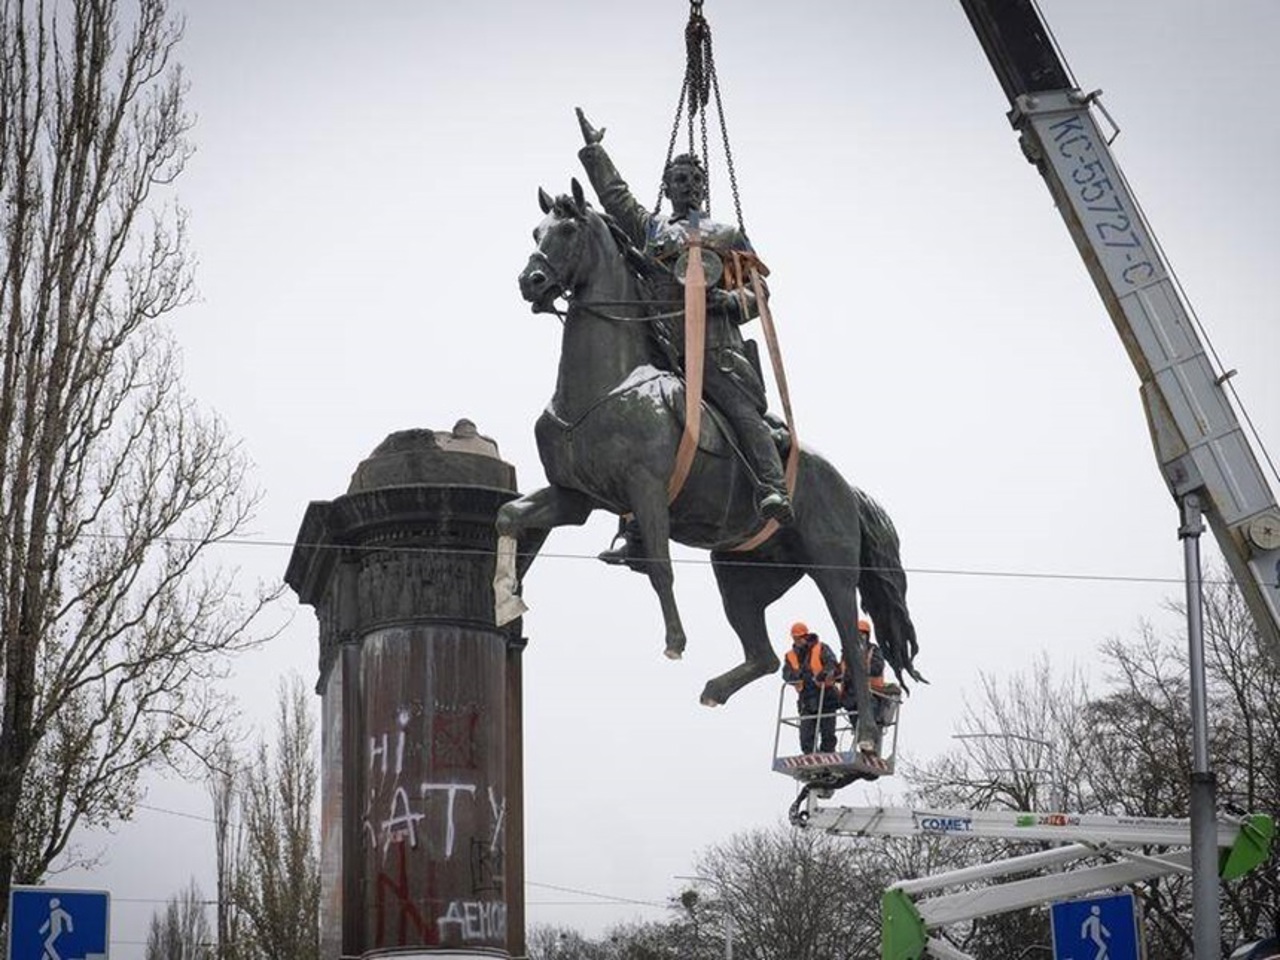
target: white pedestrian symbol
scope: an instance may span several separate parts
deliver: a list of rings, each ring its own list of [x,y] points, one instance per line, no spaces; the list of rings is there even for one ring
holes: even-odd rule
[[[1108,960],[1109,956],[1107,941],[1111,935],[1109,930],[1103,924],[1100,917],[1101,909],[1098,905],[1093,905],[1091,909],[1090,916],[1085,919],[1082,925],[1080,933],[1082,938],[1090,941],[1098,948],[1093,960]]]
[[[74,925],[70,913],[63,909],[58,898],[54,898],[49,901],[50,912],[49,919],[38,929],[40,934],[48,933],[43,945],[43,951],[41,960],[63,960],[54,946],[54,942],[64,931],[64,925],[67,932],[74,932]]]

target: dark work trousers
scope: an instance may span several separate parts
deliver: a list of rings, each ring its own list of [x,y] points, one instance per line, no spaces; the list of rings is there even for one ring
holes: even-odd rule
[[[836,712],[838,708],[838,700],[833,691],[827,691],[827,696],[822,698],[821,707],[824,715],[819,718],[820,700],[818,695],[804,696],[798,700],[798,711],[801,716],[800,725],[800,743],[802,754],[814,753],[815,733],[820,730],[820,752],[834,752],[836,745]]]

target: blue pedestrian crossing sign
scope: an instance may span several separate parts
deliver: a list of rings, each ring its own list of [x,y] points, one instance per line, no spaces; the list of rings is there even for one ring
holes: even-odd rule
[[[10,892],[8,960],[108,960],[109,928],[109,895],[106,891],[63,890],[44,887],[28,887],[14,886]]]
[[[1051,904],[1051,919],[1055,960],[1141,960],[1141,938],[1135,899],[1131,892],[1055,903]]]

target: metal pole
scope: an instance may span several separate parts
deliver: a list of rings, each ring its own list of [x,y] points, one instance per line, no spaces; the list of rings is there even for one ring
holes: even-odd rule
[[[1056,747],[1052,742],[1040,738],[1009,732],[983,732],[952,734],[951,739],[961,740],[976,739],[996,739],[1013,740],[1044,747],[1048,753],[1051,766],[1049,770],[1049,805],[1053,811],[1065,812],[1067,799],[1064,794],[1059,803],[1057,781],[1060,772],[1056,760]],[[1040,768],[1027,768],[1020,770],[1015,765],[1007,771],[1016,774],[1023,771],[1029,775],[1047,772]],[[993,769],[987,771],[988,775],[1004,771]]]
[[[1199,538],[1204,528],[1200,500],[1192,493],[1182,499],[1182,522],[1178,536],[1183,540],[1189,653],[1192,737],[1192,767],[1190,791],[1193,896],[1193,946],[1195,960],[1217,960],[1221,955],[1217,835],[1216,780],[1210,768],[1205,651],[1203,629],[1202,584]]]
[[[723,919],[724,925],[725,953],[726,960],[733,960],[733,935],[734,931],[732,918],[727,908],[727,902],[722,882],[715,878],[702,876],[680,875],[675,875],[675,879],[698,881],[713,884],[719,889],[722,900],[726,905]]]

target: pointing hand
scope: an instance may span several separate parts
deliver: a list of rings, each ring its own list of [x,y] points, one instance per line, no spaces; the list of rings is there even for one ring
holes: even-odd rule
[[[603,138],[605,132],[605,128],[595,129],[587,119],[581,107],[576,107],[575,109],[585,143],[589,145],[599,143]]]

